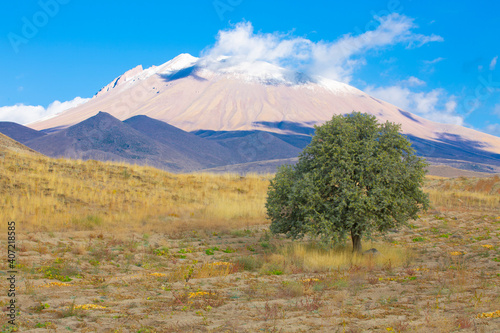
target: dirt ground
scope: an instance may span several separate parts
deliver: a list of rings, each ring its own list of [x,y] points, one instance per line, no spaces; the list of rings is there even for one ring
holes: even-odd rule
[[[265,227],[219,233],[196,230],[178,237],[155,233],[128,233],[124,231],[38,232],[24,234],[18,231],[16,271],[17,306],[16,327],[8,326],[6,314],[1,319],[2,332],[20,331],[27,332],[364,332],[500,332],[500,216],[493,212],[432,211],[423,216],[410,227],[392,231],[377,239],[397,248],[407,248],[407,257],[400,266],[384,260],[384,251],[378,259],[384,264],[351,265],[311,270],[283,255],[277,256],[291,241],[271,236]],[[2,290],[8,290],[7,272],[8,264],[5,260],[0,267]],[[3,291],[0,304],[7,315],[9,299]],[[0,246],[7,248],[5,238]]]

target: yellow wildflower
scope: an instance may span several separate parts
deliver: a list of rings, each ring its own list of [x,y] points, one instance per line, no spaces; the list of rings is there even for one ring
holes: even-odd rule
[[[455,251],[448,253],[453,256],[463,255],[465,253],[461,251]]]
[[[162,277],[166,276],[167,275],[163,273],[159,273],[156,272],[148,274],[151,276]]]
[[[214,295],[214,293],[212,293],[201,291],[197,291],[199,292],[192,292],[189,294],[189,298],[194,298],[199,296],[210,295]]]
[[[46,288],[54,286],[71,286],[71,284],[60,282],[52,282],[48,283],[44,285],[40,285],[39,288]]]
[[[489,249],[494,249],[494,246],[489,244],[484,244],[486,245],[480,245],[483,247]]]
[[[234,264],[227,262],[215,262],[210,265],[217,266],[225,265],[227,266],[231,266]]]
[[[479,318],[500,318],[500,310],[497,310],[497,311],[486,313],[482,313],[477,315],[476,317]]]
[[[98,305],[92,304],[85,304],[81,305],[75,305],[74,308],[77,309],[87,310],[94,309],[105,309],[106,307]]]
[[[306,278],[308,279],[304,279],[301,281],[306,283],[307,282],[320,281],[319,279],[315,278]]]
[[[415,269],[417,271],[429,271],[429,269],[425,267],[420,267]]]

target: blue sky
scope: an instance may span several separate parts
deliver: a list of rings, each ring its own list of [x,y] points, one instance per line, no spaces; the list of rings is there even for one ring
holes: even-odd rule
[[[212,52],[224,52],[245,57],[246,45],[257,45],[260,51],[252,55],[253,59],[270,61],[281,65],[343,81],[411,112],[436,121],[459,124],[500,136],[500,64],[496,64],[500,52],[498,16],[500,5],[495,2],[463,1],[446,2],[430,1],[359,1],[355,3],[310,0],[306,2],[245,0],[172,1],[147,1],[142,3],[124,0],[118,3],[88,0],[43,0],[3,3],[0,20],[0,120],[16,120],[25,123],[84,101],[117,76],[139,64],[145,67],[161,64],[183,52],[198,56]],[[238,43],[240,36],[245,45]]]

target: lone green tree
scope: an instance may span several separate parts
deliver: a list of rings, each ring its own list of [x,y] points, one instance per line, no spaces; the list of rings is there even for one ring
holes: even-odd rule
[[[419,210],[428,208],[428,197],[421,189],[426,171],[426,162],[417,156],[409,141],[399,133],[400,126],[389,122],[380,125],[374,116],[355,112],[350,114],[335,116],[323,125],[315,128],[315,133],[310,144],[300,154],[298,162],[295,166],[286,165],[281,167],[270,184],[266,205],[268,217],[272,221],[270,228],[272,233],[280,233],[294,239],[302,237],[307,234],[318,238],[325,243],[345,241],[350,233],[354,252],[361,252],[361,239],[375,231],[383,232],[407,223],[411,219],[415,219]]]

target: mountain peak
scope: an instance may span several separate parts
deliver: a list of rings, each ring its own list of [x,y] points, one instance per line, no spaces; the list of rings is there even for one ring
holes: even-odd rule
[[[114,125],[123,126],[122,122],[107,112],[99,111],[97,114],[83,121],[68,128],[70,131],[73,130],[83,128],[107,128]]]
[[[382,122],[388,121],[402,124],[402,133],[426,140],[451,141],[442,134],[452,134],[464,141],[479,142],[485,151],[500,154],[500,139],[495,137],[466,128],[434,123],[404,111],[386,102],[376,99],[357,89],[341,82],[297,72],[268,62],[237,57],[216,57],[206,56],[199,59],[188,54],[181,54],[162,65],[145,69],[137,67],[118,78],[109,85],[110,89],[85,104],[64,112],[52,119],[34,124],[33,129],[45,129],[71,125],[95,115],[98,110],[104,111],[121,120],[142,114],[187,131],[209,130],[216,131],[268,131],[281,134],[292,134],[294,130],[280,127],[282,123],[293,124],[293,128],[311,128],[331,119],[332,115],[349,113],[354,110],[374,115]]]
[[[161,65],[157,67],[151,67],[146,71],[153,72],[150,74],[170,74],[183,69],[194,66],[199,60],[199,58],[193,56],[187,53],[183,53]]]
[[[143,68],[141,64],[127,71],[123,74],[116,78],[111,82],[100,90],[99,91],[94,97],[100,96],[101,95],[116,87],[121,85],[128,81],[139,74],[143,72]]]
[[[195,57],[188,53],[182,53],[175,57],[171,60],[168,62],[175,63],[180,63],[178,64],[185,63],[191,63],[195,61],[199,60],[199,58]]]

